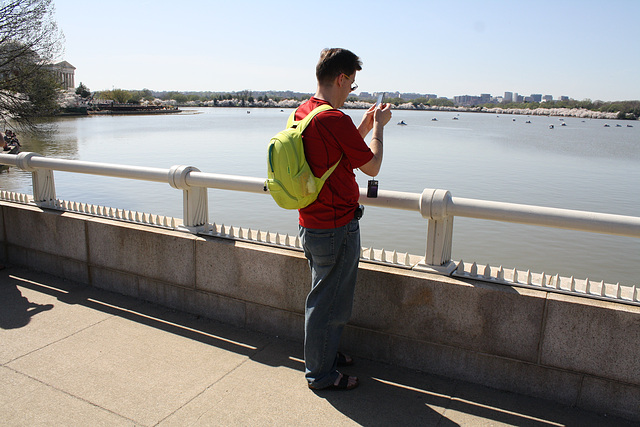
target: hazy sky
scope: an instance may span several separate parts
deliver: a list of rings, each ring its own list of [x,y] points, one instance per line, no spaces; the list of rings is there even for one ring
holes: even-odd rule
[[[390,91],[431,93],[443,96],[491,94],[495,96],[510,91],[525,95],[536,93],[584,99],[617,100],[640,99],[640,0],[530,0],[365,1],[331,0],[320,1],[167,0],[90,0],[55,0],[57,22],[66,37],[64,59],[76,67],[76,85],[82,82],[93,91],[116,88],[190,91],[289,90],[301,92],[315,92],[315,66],[321,50],[326,47],[345,47],[359,55],[363,62],[363,70],[357,74],[358,92]]]

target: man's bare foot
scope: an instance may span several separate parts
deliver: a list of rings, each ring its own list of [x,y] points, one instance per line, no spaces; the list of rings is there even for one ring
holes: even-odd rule
[[[347,380],[346,389],[349,390],[354,388],[358,386],[359,385],[359,381],[357,377],[353,376],[347,376]],[[339,387],[341,381],[343,381],[344,375],[340,372],[339,376],[334,383],[334,387]]]

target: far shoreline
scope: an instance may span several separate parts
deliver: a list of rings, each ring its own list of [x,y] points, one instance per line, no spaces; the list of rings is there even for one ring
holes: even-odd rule
[[[547,108],[525,109],[505,109],[498,107],[489,108],[483,107],[474,107],[426,106],[422,104],[415,106],[410,103],[396,106],[392,104],[391,109],[396,110],[435,112],[441,111],[462,113],[461,112],[473,113],[521,115],[525,116],[558,117],[569,117],[589,119],[636,121],[640,119],[622,119],[618,117],[618,113],[610,112],[602,112],[579,108]],[[296,108],[303,102],[296,102],[297,105],[293,105],[288,99],[286,105],[197,105],[179,104],[179,108],[243,108],[247,109],[264,108],[268,109],[281,108]],[[363,102],[346,102],[342,109],[352,109],[365,110],[374,104]]]

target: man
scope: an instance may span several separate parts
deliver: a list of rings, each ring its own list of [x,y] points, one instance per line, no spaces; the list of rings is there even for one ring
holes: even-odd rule
[[[329,103],[334,109],[318,113],[302,134],[306,158],[315,176],[321,176],[336,162],[340,162],[326,182],[316,201],[299,211],[300,237],[312,273],[312,288],[306,300],[305,321],[305,352],[306,378],[310,389],[328,389],[349,390],[358,386],[358,378],[344,375],[337,370],[337,364],[351,364],[353,359],[337,351],[342,331],[351,314],[361,246],[358,220],[362,212],[358,205],[359,189],[353,170],[358,168],[367,175],[376,176],[380,169],[383,151],[383,129],[392,117],[389,105],[375,105],[366,111],[360,124],[356,127],[350,117],[337,109],[343,106],[350,93],[356,89],[356,72],[361,70],[361,60],[347,49],[324,49],[316,68],[317,93],[297,109],[295,119],[300,120],[318,106]],[[373,135],[369,146],[363,139],[372,129]]]

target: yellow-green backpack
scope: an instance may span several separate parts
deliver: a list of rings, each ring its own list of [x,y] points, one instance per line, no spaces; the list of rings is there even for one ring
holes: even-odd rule
[[[280,207],[287,209],[302,209],[315,201],[326,180],[338,165],[339,161],[326,171],[322,177],[318,178],[314,176],[306,160],[302,138],[302,133],[316,114],[331,109],[330,105],[325,104],[313,109],[303,120],[295,121],[295,110],[290,116],[287,123],[287,128],[271,138],[268,148],[268,177],[266,185],[272,197]]]

